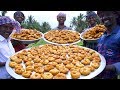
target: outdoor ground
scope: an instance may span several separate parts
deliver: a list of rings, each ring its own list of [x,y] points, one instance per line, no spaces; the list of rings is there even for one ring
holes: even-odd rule
[[[29,44],[28,47],[32,47],[42,45],[47,44],[47,42],[45,42],[42,38],[41,40],[35,43]],[[77,45],[82,46],[83,46],[83,42],[82,41],[77,44]]]

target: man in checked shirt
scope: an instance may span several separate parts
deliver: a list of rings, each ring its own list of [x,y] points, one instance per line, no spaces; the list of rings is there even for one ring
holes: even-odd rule
[[[100,77],[102,79],[117,79],[117,75],[120,74],[120,27],[117,22],[117,19],[116,19],[118,16],[116,12],[117,11],[98,11],[97,13],[101,19],[103,23],[106,27],[107,29],[100,39],[98,41],[98,46],[97,48],[99,53],[103,55],[105,57],[106,61],[106,66],[103,72],[99,75],[97,76]]]

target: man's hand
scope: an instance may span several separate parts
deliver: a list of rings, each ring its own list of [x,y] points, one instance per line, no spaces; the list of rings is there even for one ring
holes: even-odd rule
[[[5,63],[7,62],[0,62],[0,66],[5,66]]]
[[[106,65],[105,70],[108,71],[116,71],[116,69],[114,65]]]

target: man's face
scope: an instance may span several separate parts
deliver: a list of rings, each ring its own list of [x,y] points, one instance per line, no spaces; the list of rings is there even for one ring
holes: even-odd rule
[[[105,11],[107,12],[104,12],[102,17],[100,17],[103,23],[106,27],[111,27],[116,23],[116,19],[115,15],[111,12],[109,11]]]
[[[25,17],[20,13],[15,16],[15,20],[19,22],[20,23],[24,21]]]
[[[57,20],[60,24],[63,24],[65,22],[66,18],[65,16],[59,16],[58,15]]]
[[[9,37],[12,32],[14,28],[12,24],[3,24],[5,25],[1,25],[0,28],[0,35],[1,35],[5,38],[7,39]]]
[[[89,16],[87,19],[88,23],[93,24],[97,23],[96,22],[96,18],[93,16]]]

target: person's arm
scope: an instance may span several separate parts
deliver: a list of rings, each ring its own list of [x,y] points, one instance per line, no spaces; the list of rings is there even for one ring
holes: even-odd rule
[[[116,72],[116,69],[114,65],[113,64],[111,65],[106,65],[105,70],[108,71]]]
[[[120,74],[120,62],[113,64],[116,69],[117,74]]]

